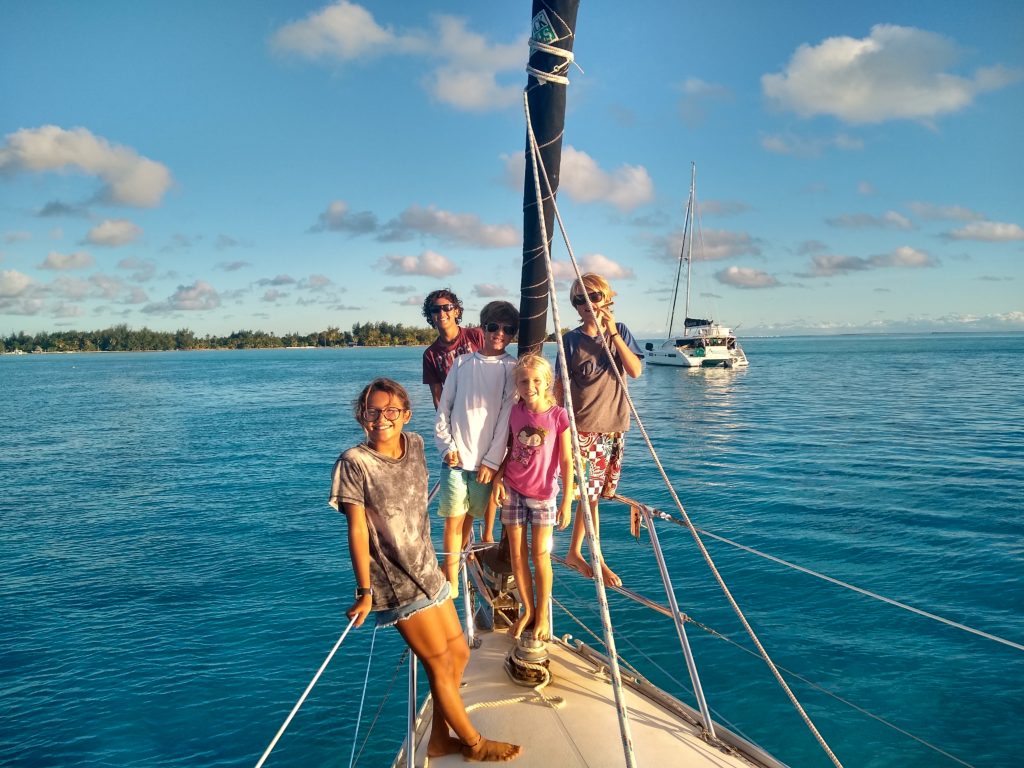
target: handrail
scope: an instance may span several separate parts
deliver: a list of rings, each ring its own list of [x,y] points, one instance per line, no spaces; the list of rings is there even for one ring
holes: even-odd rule
[[[639,508],[648,523],[648,531],[672,614],[672,618],[680,641],[695,694],[709,738],[716,739],[713,721],[701,685],[694,657],[687,638],[684,625],[660,544],[651,516],[650,510],[642,504]]]

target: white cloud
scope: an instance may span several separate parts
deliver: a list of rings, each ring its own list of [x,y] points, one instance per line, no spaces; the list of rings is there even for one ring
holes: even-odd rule
[[[311,227],[311,231],[336,231],[349,232],[353,234],[365,234],[377,230],[378,223],[376,215],[368,211],[355,212],[351,211],[347,202],[342,200],[336,200],[331,202],[326,210],[319,215],[317,223]]]
[[[417,257],[411,256],[386,256],[378,262],[378,266],[382,266],[389,275],[419,275],[433,277],[446,277],[458,273],[459,269],[454,263],[444,256],[433,251],[427,250]]]
[[[921,218],[932,220],[953,220],[968,221],[984,219],[984,215],[963,206],[955,205],[939,205],[916,201],[909,203],[910,209]]]
[[[110,202],[139,207],[153,207],[159,204],[172,183],[172,177],[166,166],[142,156],[129,147],[115,145],[83,128],[65,130],[57,126],[47,125],[34,129],[23,129],[8,135],[6,144],[0,148],[0,172],[32,172],[61,171],[72,169],[100,178],[105,184],[100,196]]]
[[[875,187],[870,182],[864,181],[860,181],[857,186],[857,193],[863,196],[873,196],[876,192]]]
[[[989,242],[1002,242],[1024,240],[1024,228],[1017,224],[986,221],[976,221],[968,224],[958,229],[945,233],[944,237],[955,240],[975,240]]]
[[[868,38],[831,37],[816,46],[804,44],[795,51],[783,73],[762,75],[763,94],[779,108],[791,110],[801,116],[831,115],[849,123],[877,123],[893,119],[925,120],[964,109],[981,93],[1003,87],[1020,78],[1021,73],[998,66],[978,69],[971,78],[955,75],[948,71],[961,58],[958,46],[951,40],[939,34],[911,27],[881,24],[873,26]]]
[[[926,252],[907,246],[901,246],[886,254],[871,257],[871,263],[877,267],[888,267],[919,268],[936,266],[936,262]]]
[[[491,44],[482,36],[466,29],[464,20],[449,16],[439,16],[436,20],[439,36],[435,53],[443,58],[445,62],[425,78],[428,90],[439,101],[466,111],[481,111],[504,108],[520,104],[522,100],[522,76],[527,49],[525,38],[510,44]],[[498,81],[499,75],[514,72],[520,82],[511,81],[503,84]]]
[[[199,311],[215,309],[221,305],[221,298],[215,288],[210,284],[201,280],[197,280],[190,286],[180,285],[174,293],[163,302],[148,304],[141,311],[152,314],[164,314],[176,311]]]
[[[624,266],[602,254],[594,254],[584,255],[578,262],[582,273],[592,272],[599,274],[610,280],[619,279],[632,279],[636,276],[632,269]],[[556,280],[577,280],[577,275],[570,261],[556,261],[552,261],[552,271]]]
[[[509,296],[509,290],[503,286],[495,284],[485,283],[487,284],[474,284],[474,292],[477,297],[484,298],[497,298]]]
[[[278,286],[291,285],[297,283],[296,279],[286,274],[280,274],[272,278],[263,278],[256,281],[256,285],[267,286]]]
[[[18,230],[20,231],[9,231],[4,233],[3,241],[7,244],[12,244],[25,241],[30,240],[32,236],[30,232]]]
[[[705,200],[699,203],[699,211],[702,215],[713,216],[730,216],[740,214],[750,210],[750,206],[744,202],[729,200]]]
[[[802,136],[791,132],[783,134],[770,134],[762,135],[760,142],[763,149],[776,154],[804,157],[816,157],[822,154],[826,149],[835,148],[847,151],[863,149],[863,140],[842,133],[829,137]]]
[[[588,154],[566,144],[563,149],[560,173],[560,186],[559,193],[581,203],[603,202],[608,203],[625,212],[651,201],[654,197],[653,182],[644,166],[625,164],[611,172],[603,170]],[[525,159],[523,155],[506,155],[502,157],[505,164],[506,182],[511,188],[522,188],[525,170]]]
[[[383,227],[379,239],[385,242],[407,240],[417,235],[432,235],[444,242],[486,248],[498,248],[518,246],[522,243],[519,229],[511,225],[491,225],[482,223],[478,215],[467,213],[455,213],[439,209],[433,206],[424,207],[412,205]]]
[[[421,80],[429,93],[439,101],[464,111],[480,111],[506,108],[520,103],[526,46],[526,36],[510,44],[496,44],[468,29],[463,19],[447,15],[436,15],[432,29],[412,29],[399,32],[378,22],[370,11],[356,3],[341,0],[308,15],[305,19],[287,24],[274,34],[270,43],[277,51],[296,53],[311,60],[328,59],[344,63],[355,63],[395,55],[414,56],[434,63]],[[508,82],[499,82],[501,76]]]
[[[312,291],[321,291],[333,284],[332,280],[327,276],[320,274],[313,274],[299,282],[299,288],[306,289]]]
[[[214,267],[224,271],[233,272],[253,265],[247,261],[220,262]]]
[[[715,279],[724,284],[739,288],[750,289],[770,288],[780,286],[779,281],[773,276],[765,272],[756,269],[745,267],[731,266],[714,274]]]
[[[28,276],[15,270],[5,270],[0,272],[0,298],[11,298],[19,296],[25,292],[33,283],[32,279]]]
[[[679,104],[680,115],[684,123],[691,127],[697,126],[704,122],[711,107],[716,102],[723,102],[732,100],[732,93],[727,87],[719,84],[709,83],[694,77],[690,77],[678,86],[683,95],[680,99]]]
[[[735,258],[745,255],[759,256],[762,252],[759,241],[747,232],[718,229],[699,229],[693,248],[693,260],[697,262],[718,261]],[[652,256],[663,261],[676,261],[679,257],[683,242],[683,230],[674,231],[663,237],[650,238]]]
[[[55,317],[78,317],[83,315],[84,313],[83,309],[79,306],[62,302],[54,307],[51,311],[51,314]]]
[[[107,219],[91,229],[88,233],[86,239],[91,244],[110,247],[117,247],[134,241],[142,235],[142,229],[130,221],[123,219]]]
[[[423,50],[425,41],[414,35],[409,36],[397,34],[391,29],[380,26],[369,11],[360,5],[343,0],[309,14],[305,19],[287,24],[273,35],[271,43],[279,51],[297,53],[310,59],[333,58],[345,61],[373,58],[388,54]]]
[[[146,282],[153,278],[155,274],[157,266],[155,261],[131,257],[119,260],[116,266],[120,269],[129,270],[135,270],[131,278],[134,282]]]
[[[856,229],[878,228],[892,230],[911,230],[916,227],[909,219],[895,211],[888,211],[880,216],[862,213],[854,214],[844,214],[840,216],[826,219],[826,223],[832,226],[841,228]]]
[[[95,262],[92,256],[85,252],[75,252],[68,254],[62,254],[55,251],[51,251],[43,262],[39,266],[40,269],[57,271],[81,269],[94,266]]]
[[[560,191],[579,202],[607,202],[621,211],[629,211],[654,199],[653,183],[646,169],[638,165],[622,165],[610,172],[600,168],[595,160],[586,153],[569,146],[565,146],[562,155]]]
[[[799,274],[798,276],[811,278],[828,277],[879,268],[928,268],[937,266],[938,262],[926,252],[907,246],[901,246],[886,254],[875,255],[868,258],[853,256],[822,254],[813,255],[811,259],[811,268],[809,272]]]

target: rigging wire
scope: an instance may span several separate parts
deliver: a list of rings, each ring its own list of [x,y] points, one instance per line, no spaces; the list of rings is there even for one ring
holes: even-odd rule
[[[698,532],[708,537],[784,566],[904,610],[946,625],[1016,649],[1024,651],[1024,644],[1019,643],[969,626],[885,596],[778,557],[719,535],[697,526]],[[660,510],[648,507],[648,509],[654,517],[685,527],[685,523]]]
[[[296,703],[280,728],[257,763],[255,768],[261,768],[297,712],[302,705],[331,660],[345,639],[358,617],[358,614],[353,616],[348,625],[339,638]]]
[[[410,653],[410,649],[406,647],[399,659],[395,667],[394,672],[379,705],[372,721],[369,726],[363,741],[357,753],[354,761],[357,765],[369,741],[375,726],[389,698],[395,682],[402,667]]]
[[[611,678],[624,756],[628,768],[633,768],[636,764],[631,731],[614,642],[614,637],[601,566],[602,558],[587,494],[581,489],[580,500],[592,561],[592,568],[596,594],[606,643],[611,650]],[[555,213],[558,209],[533,128],[529,104],[528,93],[524,91],[523,97],[533,174],[535,199],[539,228],[542,234],[541,247],[546,269],[548,292],[552,300],[552,314],[556,329],[560,328],[560,323],[547,229],[543,207],[543,194],[540,182],[540,175],[544,177]],[[565,403],[568,416],[573,446],[574,469],[578,478],[584,476],[574,409],[568,398]],[[562,337],[556,331],[556,341],[561,359],[566,360]],[[568,391],[567,365],[562,365],[562,386]]]
[[[363,687],[353,735],[352,746],[352,751],[350,757],[349,768],[353,768],[356,755],[356,745],[358,741],[358,735],[363,713],[373,656],[375,641],[379,625],[375,625],[374,630],[371,636],[370,647],[367,656],[367,664]]]
[[[866,716],[894,731],[911,739],[945,757],[967,768],[974,768],[973,764],[969,763],[938,746],[910,732],[890,721],[860,706],[827,688],[784,666],[779,666],[781,670],[817,691]],[[684,620],[714,638],[721,640],[756,659],[763,661],[759,653],[744,646],[730,637],[684,613]],[[681,689],[685,689],[685,684],[628,638],[624,637],[624,641],[640,656],[662,672]],[[603,641],[578,617],[564,604],[555,597],[552,601],[572,620],[599,643],[603,645]],[[713,710],[717,718],[733,731],[757,747],[758,743],[717,710]],[[578,603],[580,599],[577,593],[568,586],[565,581],[560,581],[562,585]],[[620,659],[621,663],[632,669],[631,665]]]
[[[729,589],[673,487],[642,421],[618,367],[613,364],[610,369],[616,377],[634,419],[657,468],[714,578],[777,681],[825,753],[837,768],[842,768],[842,764],[827,743],[775,665]],[[540,164],[556,218],[578,280],[583,278],[571,244],[532,131],[528,102],[524,96],[528,128],[534,165]],[[559,355],[565,360],[562,338],[558,334],[557,299],[551,267],[550,254],[545,236],[544,241],[544,253],[548,269],[549,290],[556,327]],[[590,513],[585,493],[580,493],[580,499],[584,509],[588,540],[592,542]],[[595,570],[595,581],[598,585],[598,595],[603,611],[607,610],[602,581]],[[604,334],[599,334],[601,344],[610,361],[614,359]],[[539,175],[534,172],[539,217],[541,195]],[[613,678],[618,674],[616,654],[611,652]],[[570,422],[575,439],[576,430],[573,411],[569,408]],[[583,292],[587,307],[594,314],[594,308],[588,294]],[[577,472],[582,476],[577,442],[576,452]],[[565,379],[568,366],[564,364],[562,374]],[[541,230],[546,233],[546,227],[542,222]],[[620,692],[615,688],[617,699]]]

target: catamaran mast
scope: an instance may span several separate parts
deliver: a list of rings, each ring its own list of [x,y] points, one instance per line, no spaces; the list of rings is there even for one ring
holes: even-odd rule
[[[554,199],[559,186],[561,154],[568,80],[565,76],[569,59],[547,50],[553,48],[572,52],[579,0],[534,0],[532,7],[531,51],[528,67],[529,77],[526,89],[530,118],[550,187],[542,180],[544,230],[542,232],[536,207],[535,182],[528,129],[525,152],[526,164],[523,205],[524,218],[520,313],[519,352],[539,352],[547,334],[546,323],[548,296],[547,270],[544,256],[545,236],[549,247],[554,229]]]
[[[689,305],[692,267],[692,247],[694,231],[694,217],[696,213],[695,178],[695,163],[691,162],[691,179],[690,196],[688,206],[690,209],[690,229],[689,236],[687,240],[687,270],[686,297],[684,311],[684,327],[689,317],[689,313],[688,309]]]
[[[677,273],[674,288],[667,338],[673,338],[674,318],[678,296],[678,290],[684,259],[687,263],[687,280],[684,313],[684,336],[686,327],[685,318],[689,317],[688,311],[690,284],[690,257],[692,253],[692,219],[695,200],[695,163],[691,162],[691,183],[684,221],[684,233],[677,268]],[[688,243],[691,247],[688,255],[687,247]]]

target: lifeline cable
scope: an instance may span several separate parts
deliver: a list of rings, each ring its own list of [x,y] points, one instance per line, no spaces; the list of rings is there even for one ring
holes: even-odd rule
[[[255,768],[261,768],[282,735],[329,663],[343,642],[356,621],[358,614],[351,619],[351,620],[325,659],[305,690],[296,703],[278,731],[257,763]]]

